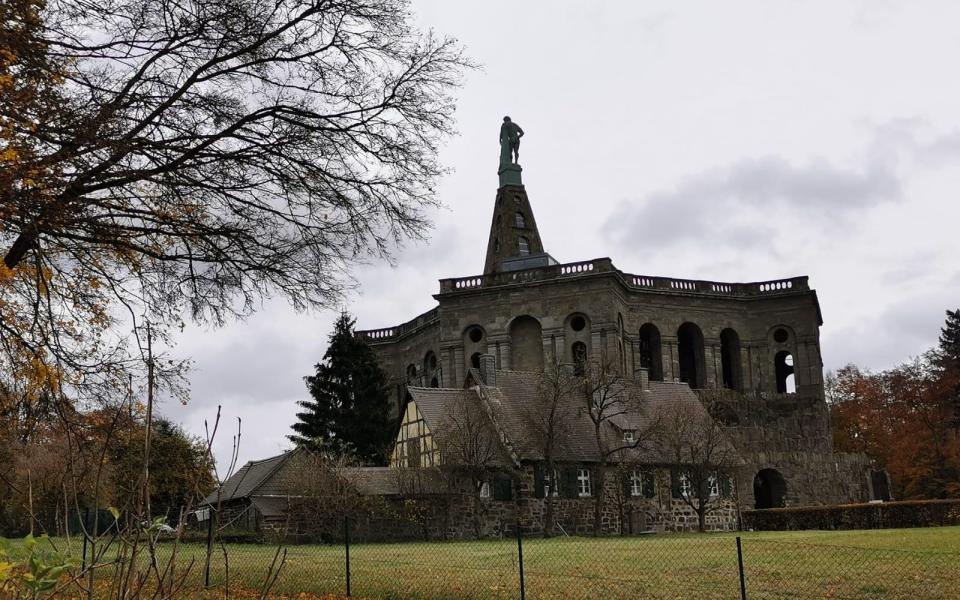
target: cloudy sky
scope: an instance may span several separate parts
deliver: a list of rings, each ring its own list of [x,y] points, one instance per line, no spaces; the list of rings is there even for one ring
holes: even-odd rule
[[[431,241],[398,250],[395,265],[376,264],[355,270],[357,289],[347,306],[363,329],[394,325],[433,307],[438,278],[481,273],[497,180],[497,135],[502,116],[509,113],[526,131],[521,150],[524,178],[546,249],[562,262],[608,256],[626,272],[728,281],[750,281],[808,274],[823,309],[822,345],[827,370],[851,363],[883,370],[934,345],[947,308],[960,306],[960,81],[956,75],[960,44],[960,2],[758,0],[753,2],[413,1],[420,25],[457,37],[484,68],[468,75],[460,96],[457,124],[460,134],[442,149],[441,161],[455,170],[438,187],[445,208],[436,211]],[[160,410],[198,435],[221,404],[225,423],[216,445],[221,456],[228,454],[237,417],[243,419],[240,461],[265,457],[284,449],[298,400],[306,396],[302,378],[322,356],[335,313],[298,314],[276,301],[245,322],[214,330],[187,328],[175,353],[193,358],[192,399],[186,406],[167,402]]]

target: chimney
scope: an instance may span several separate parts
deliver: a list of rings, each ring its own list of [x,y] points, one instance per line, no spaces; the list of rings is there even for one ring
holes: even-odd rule
[[[641,390],[645,391],[649,390],[649,372],[648,368],[640,368],[635,370],[634,377],[635,375],[635,381],[640,384]]]
[[[495,356],[488,354],[484,354],[480,356],[480,366],[479,370],[481,379],[483,384],[490,387],[497,387],[496,374],[496,360]]]

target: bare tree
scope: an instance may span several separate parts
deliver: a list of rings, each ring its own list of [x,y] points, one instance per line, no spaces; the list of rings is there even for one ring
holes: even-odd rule
[[[554,496],[561,483],[556,476],[557,471],[555,461],[558,450],[569,436],[579,408],[575,394],[579,390],[580,380],[572,374],[572,370],[564,365],[552,364],[542,371],[534,401],[525,407],[524,415],[527,422],[532,445],[543,456],[543,476],[545,481],[549,481],[549,492],[545,494],[544,531],[545,538],[553,535],[554,521]]]
[[[585,411],[593,426],[597,467],[596,471],[593,534],[600,535],[602,513],[604,508],[606,472],[612,457],[623,457],[626,452],[643,448],[659,425],[658,419],[646,419],[646,410],[635,387],[629,384],[614,364],[604,361],[589,364],[582,379],[582,391],[585,402]],[[630,437],[620,434],[625,423],[631,423]],[[615,422],[620,422],[621,426],[616,426]]]
[[[456,487],[458,477],[465,477],[470,483],[470,495],[474,504],[474,532],[477,537],[482,536],[482,504],[480,500],[481,491],[493,472],[502,468],[502,454],[497,433],[489,416],[479,402],[467,401],[448,406],[443,419],[434,433],[441,451],[442,461],[442,469],[448,473],[450,485]]]
[[[265,0],[210,2],[163,0],[51,0],[45,3],[16,2],[24,10],[10,17],[20,35],[0,39],[44,58],[5,53],[0,70],[14,78],[45,68],[49,75],[34,86],[52,100],[36,103],[26,91],[23,112],[3,121],[0,155],[7,163],[0,171],[0,245],[6,248],[0,276],[0,359],[4,372],[31,371],[31,381],[83,390],[101,383],[121,388],[135,363],[116,321],[150,318],[160,343],[186,312],[195,320],[216,323],[252,312],[260,299],[281,295],[297,308],[329,306],[345,288],[350,264],[371,257],[388,257],[393,244],[424,235],[438,177],[445,171],[436,160],[438,144],[453,133],[453,91],[469,63],[454,40],[415,31],[406,0]]]
[[[662,425],[659,436],[660,443],[670,454],[673,474],[677,479],[672,485],[680,487],[679,497],[698,514],[698,531],[704,531],[706,516],[721,506],[721,499],[732,487],[732,471],[740,462],[739,455],[725,434],[723,429],[698,401],[677,402],[661,412]]]

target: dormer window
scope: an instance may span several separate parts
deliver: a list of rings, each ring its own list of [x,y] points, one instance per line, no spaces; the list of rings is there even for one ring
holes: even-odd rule
[[[633,443],[635,440],[635,436],[633,431],[632,430],[628,430],[623,432],[623,438],[624,442],[629,443]]]
[[[518,248],[520,256],[527,256],[530,254],[529,241],[524,237],[520,237],[518,241]]]
[[[518,228],[525,228],[526,226],[524,214],[519,211],[515,213],[515,226]]]

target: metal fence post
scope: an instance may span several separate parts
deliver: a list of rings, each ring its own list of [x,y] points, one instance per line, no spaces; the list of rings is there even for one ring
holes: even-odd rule
[[[520,600],[525,600],[525,590],[524,569],[523,554],[522,541],[521,520],[518,515],[516,526],[516,533],[518,548],[519,581],[520,596]]]
[[[736,539],[738,560],[741,600],[747,600],[747,596],[745,584],[745,580],[742,548],[741,537],[737,535]]]
[[[208,588],[210,585],[210,574],[212,550],[213,546],[214,528],[214,522],[215,512],[211,505],[208,509],[208,520],[206,552],[204,572],[204,586]]]
[[[346,589],[346,596],[351,597],[351,583],[350,560],[350,524],[349,517],[345,515],[344,522],[345,545]]]
[[[86,571],[87,551],[89,533],[87,529],[89,521],[89,508],[84,508],[83,521],[81,531],[83,535],[82,558],[81,572]]]

